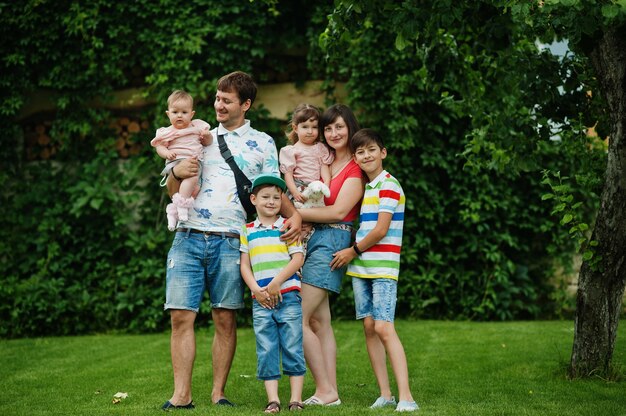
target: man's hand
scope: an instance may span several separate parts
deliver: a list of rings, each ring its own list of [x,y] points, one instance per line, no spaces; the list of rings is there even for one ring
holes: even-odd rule
[[[199,164],[196,157],[191,157],[183,160],[174,167],[177,178],[185,179],[191,177],[198,176],[200,172]]]
[[[300,242],[301,240],[300,232],[302,224],[302,221],[300,215],[295,215],[285,220],[284,224],[280,231],[283,233],[280,238],[283,241],[290,243],[295,241]]]
[[[307,222],[303,222],[301,229],[300,241],[305,241],[305,239],[310,232],[312,231],[313,227],[312,223]]]

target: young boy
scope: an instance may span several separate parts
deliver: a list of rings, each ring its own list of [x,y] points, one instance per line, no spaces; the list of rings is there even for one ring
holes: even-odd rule
[[[331,267],[338,268],[348,264],[347,275],[352,276],[357,319],[363,319],[368,354],[380,389],[380,397],[369,407],[378,408],[396,405],[396,411],[415,411],[419,409],[411,394],[409,386],[407,361],[403,347],[394,327],[394,319],[397,295],[397,282],[399,270],[405,202],[405,197],[399,182],[383,169],[382,162],[386,158],[387,152],[380,134],[370,129],[362,129],[353,135],[350,145],[355,161],[368,177],[360,213],[360,224],[356,237],[356,242],[352,247],[336,252]],[[387,353],[396,378],[399,392],[399,400],[397,404],[391,392],[386,364]]]
[[[268,402],[264,413],[278,413],[281,409],[278,393],[278,381],[280,377],[280,357],[282,353],[282,365],[284,374],[290,377],[291,395],[289,410],[303,410],[302,395],[304,376],[306,370],[303,347],[301,298],[299,294],[301,286],[300,278],[297,273],[303,263],[303,251],[300,242],[286,243],[280,240],[280,230],[285,221],[279,214],[282,195],[286,188],[285,182],[277,176],[264,175],[258,177],[253,181],[250,199],[257,211],[257,220],[243,226],[240,237],[241,265],[241,273],[245,282],[252,292],[253,302],[253,324],[256,337],[257,361],[257,378],[264,381]]]

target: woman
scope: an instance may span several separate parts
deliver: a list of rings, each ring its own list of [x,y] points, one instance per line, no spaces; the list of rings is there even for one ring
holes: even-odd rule
[[[327,143],[334,151],[334,160],[331,165],[330,197],[325,198],[326,207],[303,209],[299,210],[303,221],[314,223],[313,232],[307,246],[305,261],[302,271],[302,286],[303,336],[305,357],[317,386],[314,394],[304,402],[309,405],[340,405],[336,379],[336,343],[331,325],[331,316],[329,302],[329,292],[339,293],[345,268],[335,269],[330,268],[334,253],[351,245],[352,222],[357,218],[364,189],[363,173],[353,160],[348,143],[354,133],[359,130],[358,122],[348,106],[336,104],[327,109],[320,118],[320,127]]]

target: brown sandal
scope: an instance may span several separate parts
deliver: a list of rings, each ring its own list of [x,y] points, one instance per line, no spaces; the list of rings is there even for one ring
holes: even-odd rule
[[[293,401],[295,402],[290,402],[288,407],[290,411],[300,411],[304,409],[304,404],[301,402]]]
[[[275,401],[270,401],[266,406],[264,410],[264,413],[268,413],[272,414],[279,413],[281,409],[280,405],[281,404]]]

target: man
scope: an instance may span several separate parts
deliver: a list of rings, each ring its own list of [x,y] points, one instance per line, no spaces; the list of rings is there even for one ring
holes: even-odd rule
[[[191,385],[195,351],[194,323],[201,301],[204,288],[208,288],[211,303],[215,332],[212,349],[213,385],[211,395],[212,403],[233,406],[225,396],[224,390],[236,348],[236,310],[243,307],[243,281],[240,274],[239,259],[239,233],[247,217],[239,199],[233,172],[222,156],[216,143],[218,135],[222,135],[241,170],[252,180],[261,173],[279,176],[276,145],[271,137],[252,128],[245,116],[256,97],[257,86],[248,74],[237,71],[224,76],[218,81],[214,105],[218,127],[211,132],[215,143],[204,148],[201,175],[202,181],[200,191],[190,212],[188,221],[180,222],[167,260],[166,302],[164,308],[170,311],[172,332],[171,337],[171,353],[174,376],[174,394],[161,408],[165,409],[193,409]],[[301,218],[289,200],[285,197],[281,214],[288,218],[284,238],[288,240],[298,238],[301,222]],[[187,159],[173,168],[167,183],[170,193],[175,182],[200,173],[197,160]]]

